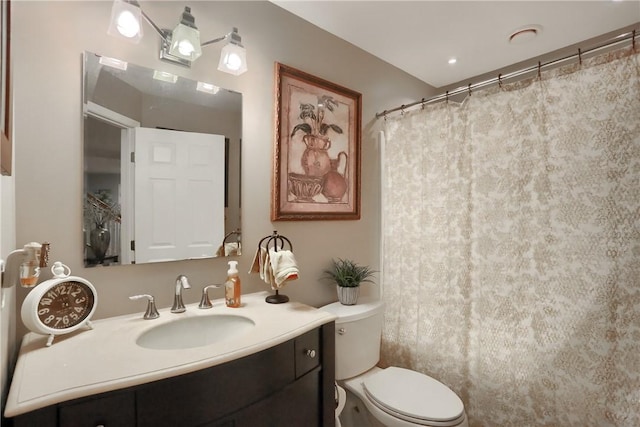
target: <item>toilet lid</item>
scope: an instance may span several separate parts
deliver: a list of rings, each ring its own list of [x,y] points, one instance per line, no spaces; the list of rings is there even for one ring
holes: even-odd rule
[[[463,415],[464,407],[460,398],[444,384],[426,375],[413,371],[396,367],[389,367],[367,378],[363,383],[365,393],[382,409],[398,414],[403,418],[407,417],[419,420],[441,422],[446,423],[450,421],[455,421],[454,426]]]

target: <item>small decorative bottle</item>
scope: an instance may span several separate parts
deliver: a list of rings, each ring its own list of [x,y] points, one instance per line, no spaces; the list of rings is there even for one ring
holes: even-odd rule
[[[228,261],[229,267],[227,274],[228,276],[225,285],[225,300],[227,307],[237,308],[241,306],[241,284],[240,279],[238,275],[237,265],[237,261]]]

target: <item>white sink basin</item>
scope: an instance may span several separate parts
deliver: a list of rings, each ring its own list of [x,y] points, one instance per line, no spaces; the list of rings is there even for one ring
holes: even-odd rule
[[[136,341],[137,345],[148,349],[171,350],[201,347],[241,335],[251,330],[256,324],[250,319],[242,316],[217,314],[203,316],[179,318],[152,328],[140,335]]]

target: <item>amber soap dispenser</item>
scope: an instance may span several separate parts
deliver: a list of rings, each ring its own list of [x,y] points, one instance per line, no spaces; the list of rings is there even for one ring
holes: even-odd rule
[[[227,274],[227,279],[225,283],[225,300],[227,307],[237,308],[241,306],[241,284],[240,279],[238,275],[237,265],[238,261],[228,261],[229,267]]]

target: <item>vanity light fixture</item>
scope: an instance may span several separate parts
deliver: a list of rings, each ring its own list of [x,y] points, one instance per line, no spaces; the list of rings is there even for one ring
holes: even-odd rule
[[[247,71],[246,50],[241,43],[241,38],[238,33],[238,29],[234,27],[232,31],[228,36],[228,42],[222,49],[219,63],[218,70],[235,75],[239,75]]]
[[[124,38],[134,43],[138,43],[141,39],[143,35],[141,12],[139,5],[121,0],[115,0],[112,7],[110,24],[107,32],[110,35]]]
[[[185,66],[190,67],[192,62],[202,55],[202,47],[227,40],[227,44],[222,49],[218,70],[235,75],[239,75],[247,71],[246,58],[246,50],[241,43],[241,38],[236,27],[224,36],[200,43],[200,33],[195,23],[195,19],[191,12],[191,8],[186,6],[181,16],[180,21],[173,30],[163,29],[156,25],[142,9],[137,0],[114,0],[112,8],[111,21],[107,34],[120,37],[135,43],[139,42],[142,37],[142,17],[148,22],[161,37],[161,44],[160,59]]]
[[[171,33],[171,41],[168,53],[174,56],[191,61],[193,61],[200,57],[202,53],[200,42],[200,35],[195,23],[195,19],[191,13],[191,8],[186,6],[180,21]]]

